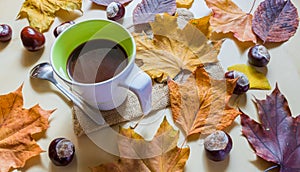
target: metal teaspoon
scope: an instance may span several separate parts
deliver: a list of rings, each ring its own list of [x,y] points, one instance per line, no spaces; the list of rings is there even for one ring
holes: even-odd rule
[[[63,93],[79,108],[86,114],[96,123],[99,125],[103,125],[105,122],[99,110],[92,107],[77,97],[68,90],[65,88],[60,84],[57,81],[53,76],[53,69],[51,65],[49,63],[45,62],[37,65],[30,71],[30,75],[32,78],[36,78],[50,81],[52,83]]]

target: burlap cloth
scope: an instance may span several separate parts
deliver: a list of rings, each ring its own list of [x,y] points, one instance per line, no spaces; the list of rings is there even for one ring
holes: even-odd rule
[[[141,118],[143,114],[141,110],[140,105],[138,99],[132,92],[128,91],[128,96],[125,102],[119,107],[115,109],[108,111],[100,111],[106,121],[107,125],[102,126],[98,125],[83,113],[80,109],[75,106],[73,108],[73,123],[74,131],[77,136],[80,136],[84,134],[88,134],[102,129],[106,127],[119,124],[124,122]],[[168,87],[165,82],[160,84],[158,83],[154,83],[152,91],[152,112],[148,115],[155,115],[156,111],[167,108],[170,104],[169,99],[169,94]],[[205,68],[210,75],[215,79],[222,79],[224,75],[224,71],[219,63],[215,63],[213,64],[209,64],[205,65]]]

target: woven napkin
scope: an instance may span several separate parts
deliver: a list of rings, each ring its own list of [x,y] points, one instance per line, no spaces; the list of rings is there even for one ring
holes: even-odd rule
[[[106,121],[107,125],[102,126],[98,125],[83,113],[78,107],[74,106],[73,109],[73,113],[74,131],[77,136],[84,134],[88,134],[95,131],[102,129],[102,128],[118,124],[124,122],[140,118],[143,114],[137,97],[135,94],[128,90],[128,95],[124,103],[120,106],[115,109],[107,111],[100,111]],[[166,108],[169,104],[168,86],[165,84],[154,84],[152,90],[152,112],[147,115],[152,115],[156,111]]]
[[[125,122],[141,118],[143,114],[137,97],[132,92],[128,91],[128,96],[124,103],[119,107],[115,109],[107,111],[100,111],[106,121],[107,125],[102,126],[98,125],[83,113],[78,107],[74,106],[73,109],[73,123],[74,131],[77,136],[80,136],[84,134],[88,134],[102,129],[105,127],[116,125]],[[166,108],[170,105],[169,98],[169,93],[167,84],[163,83],[162,84],[154,83],[152,90],[152,111],[149,115],[155,115],[155,112]],[[222,79],[224,75],[224,71],[219,63],[209,64],[205,65],[205,68],[212,78],[217,79]]]

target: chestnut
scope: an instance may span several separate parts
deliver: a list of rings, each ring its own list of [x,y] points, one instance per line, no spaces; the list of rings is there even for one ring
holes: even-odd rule
[[[57,138],[53,140],[52,141],[48,148],[48,155],[53,164],[57,166],[65,166],[72,162],[75,152],[75,147],[73,143],[69,140],[65,138]]]
[[[232,70],[225,73],[225,78],[233,79],[238,78],[233,93],[239,95],[244,93],[248,91],[250,86],[249,81],[247,77],[244,73]]]
[[[251,47],[248,52],[248,60],[249,64],[259,67],[263,67],[267,65],[269,63],[270,59],[270,55],[268,50],[265,46],[261,45],[256,45],[252,47]]]
[[[75,24],[75,22],[73,21],[68,21],[64,22],[59,25],[54,29],[53,33],[55,37],[56,37],[65,30],[71,26]]]
[[[109,20],[113,20],[115,21],[121,19],[125,14],[125,9],[124,5],[118,2],[111,2],[107,7],[106,9],[107,17]]]
[[[211,134],[204,139],[204,144],[205,152],[208,158],[214,161],[221,161],[225,159],[228,155],[232,148],[232,140],[230,136],[230,135],[223,131],[219,130],[217,131],[216,131]]]
[[[10,26],[6,24],[0,24],[0,41],[2,42],[6,42],[10,40],[12,36],[12,30]]]
[[[44,47],[45,42],[45,38],[43,34],[34,28],[30,26],[27,26],[23,28],[21,32],[21,38],[23,45],[27,50],[32,51],[36,51]]]

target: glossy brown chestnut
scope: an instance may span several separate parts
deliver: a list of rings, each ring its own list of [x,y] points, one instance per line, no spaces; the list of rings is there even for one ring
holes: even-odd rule
[[[215,131],[204,139],[204,146],[206,154],[208,158],[214,161],[221,161],[225,159],[228,155],[232,148],[232,140],[230,136],[226,132],[222,131]]]
[[[249,81],[246,75],[241,72],[235,71],[231,70],[233,71],[229,71],[225,73],[225,78],[233,79],[238,78],[237,82],[236,83],[236,87],[235,85],[234,92],[232,93],[239,95],[244,93],[248,91],[249,89],[249,85],[250,87]]]
[[[6,42],[10,40],[12,36],[12,30],[10,26],[6,24],[0,24],[0,41],[2,42]]]
[[[268,50],[265,46],[261,45],[256,45],[252,47],[251,47],[248,52],[248,60],[249,64],[259,67],[263,67],[267,65],[269,63],[270,59],[270,55]]]
[[[68,22],[64,22],[59,25],[54,29],[53,33],[55,37],[56,37],[65,30],[71,26],[75,24],[75,22],[73,21],[66,21]]]
[[[32,51],[36,51],[44,47],[45,42],[45,38],[43,34],[37,30],[32,27],[28,26],[27,26],[23,28],[21,32],[21,38],[23,45],[27,50]]]
[[[48,155],[53,164],[54,164],[57,166],[65,166],[72,162],[75,152],[75,147],[73,143],[69,140],[65,138],[55,138],[50,144],[48,148]]]
[[[125,14],[125,9],[124,5],[118,2],[113,2],[109,4],[106,9],[107,17],[108,19],[116,21],[122,18]]]

